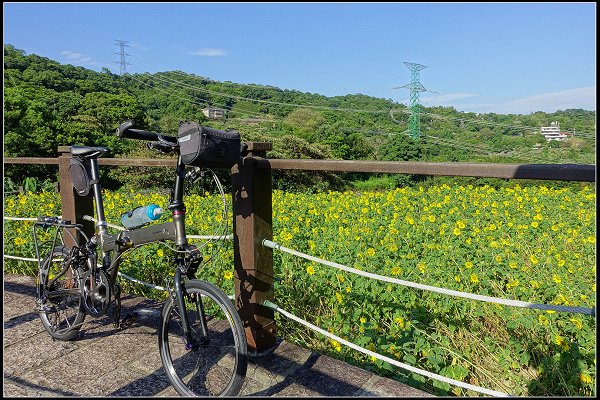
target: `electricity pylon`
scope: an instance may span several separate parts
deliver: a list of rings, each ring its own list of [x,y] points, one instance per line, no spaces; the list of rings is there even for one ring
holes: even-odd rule
[[[427,91],[427,90],[420,82],[420,70],[428,68],[424,65],[414,63],[404,62],[404,63],[411,71],[411,83],[403,86],[394,88],[394,89],[405,88],[410,89],[410,108],[411,112],[409,122],[409,126],[410,136],[414,139],[420,139],[420,114],[419,93]]]
[[[116,53],[114,53],[120,55],[120,62],[116,62],[121,64],[120,65],[120,75],[127,73],[126,69],[126,65],[131,65],[125,61],[125,56],[130,54],[125,53],[125,47],[129,47],[126,41],[120,40],[115,40],[115,44],[120,46],[120,51]]]

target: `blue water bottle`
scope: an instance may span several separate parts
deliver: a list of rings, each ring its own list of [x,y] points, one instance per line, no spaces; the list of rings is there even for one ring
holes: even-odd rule
[[[162,216],[163,210],[162,208],[155,204],[151,204],[146,206],[141,206],[134,209],[121,215],[121,222],[124,227],[128,229],[135,229],[157,220]]]

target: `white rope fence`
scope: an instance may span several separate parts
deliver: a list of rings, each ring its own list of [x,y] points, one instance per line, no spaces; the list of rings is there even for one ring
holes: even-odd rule
[[[563,312],[578,313],[595,317],[595,307],[589,308],[584,307],[553,305],[527,302],[462,292],[450,289],[441,288],[388,277],[363,271],[319,258],[285,247],[275,242],[266,239],[261,242],[263,246],[284,252],[312,261],[352,273],[381,281],[452,296],[516,307]],[[234,235],[230,234],[225,236],[203,235],[188,235],[188,238],[194,238],[206,240],[232,240]],[[37,259],[20,257],[2,254],[4,258],[35,262],[39,261]],[[10,220],[37,221],[37,218],[15,217],[8,217],[4,216],[3,219]],[[141,284],[161,290],[167,290],[163,288],[125,276],[126,278]],[[125,228],[111,224],[106,225],[122,231],[126,230]],[[83,215],[85,220],[96,222],[94,218],[87,215]]]
[[[133,282],[149,287],[153,289],[164,291],[167,291],[167,289],[163,287],[154,285],[149,283],[145,282],[139,280],[124,274],[118,271],[118,275],[123,277]],[[4,258],[32,262],[38,262],[38,260],[34,258],[30,258],[22,257],[7,255],[3,255]]]
[[[154,285],[150,283],[139,280],[122,273],[118,271],[118,275],[135,283],[160,291],[165,291],[169,290],[161,286]],[[233,234],[224,236],[204,235],[187,235],[187,237],[192,239],[215,240],[233,240]],[[32,258],[22,257],[3,254],[3,258],[32,262],[39,262],[39,260]],[[38,218],[18,217],[11,217],[3,216],[3,219],[7,220],[24,221],[38,221]],[[125,228],[114,224],[107,223],[108,226],[118,230],[126,230]],[[94,218],[85,214],[82,219],[86,220],[96,222]],[[58,218],[62,218],[60,215]]]
[[[375,274],[350,267],[306,254],[290,249],[272,241],[264,239],[262,242],[263,246],[288,253],[299,257],[348,272],[385,282],[443,294],[491,303],[503,304],[507,306],[530,308],[541,310],[549,310],[561,312],[568,312],[596,316],[596,307],[589,308],[583,307],[561,306],[562,305],[530,303],[525,301],[504,299],[477,294],[461,292],[454,290],[441,288],[403,280]]]
[[[38,260],[34,258],[27,258],[15,256],[7,255],[3,255],[4,258],[19,260],[26,261],[37,262]]]
[[[8,217],[4,216],[3,219],[7,220],[26,221],[37,221],[38,219],[39,218],[21,217]],[[61,216],[57,216],[57,218],[61,219],[63,217]]]
[[[168,289],[163,287],[154,285],[137,279],[129,276],[120,272],[117,272],[118,275],[126,279],[144,286],[149,287],[156,290],[163,291],[168,291]]]
[[[223,236],[209,235],[187,235],[187,237],[191,239],[214,240],[233,240],[233,234]],[[39,218],[21,217],[8,217],[4,216],[3,219],[7,220],[22,221],[37,221]],[[122,231],[126,230],[125,228],[120,226],[109,223],[107,223],[107,226]],[[96,222],[96,219],[88,215],[84,215],[82,219],[89,221]],[[60,215],[56,218],[62,218]]]
[[[186,234],[187,238],[193,239],[212,240],[233,240],[233,234],[223,236],[211,235],[187,235]],[[126,228],[113,224],[107,223],[107,227],[108,226],[121,231],[125,231]],[[84,215],[83,218],[84,220],[96,222],[96,219],[88,215]]]
[[[363,271],[325,260],[287,248],[275,242],[266,239],[261,242],[263,246],[284,252],[312,261],[352,273],[385,282],[453,296],[482,301],[518,307],[561,312],[579,313],[595,317],[595,307],[591,308],[568,306],[542,304],[513,300],[462,292],[454,290],[442,288],[401,280]]]
[[[420,369],[379,354],[348,341],[310,323],[282,309],[279,306],[267,300],[262,304],[301,324],[353,349],[398,367],[429,378],[438,380],[452,385],[497,397],[512,397],[512,395],[476,386],[452,379]]]
[[[116,273],[122,277],[133,282],[149,287],[156,290],[164,291],[168,291],[168,289],[163,287],[154,285],[137,279],[129,276],[120,272]],[[31,258],[18,257],[14,256],[4,255],[5,258],[27,261],[37,262],[38,260]],[[227,295],[232,300],[236,297],[233,295]],[[99,263],[98,266],[102,266]]]

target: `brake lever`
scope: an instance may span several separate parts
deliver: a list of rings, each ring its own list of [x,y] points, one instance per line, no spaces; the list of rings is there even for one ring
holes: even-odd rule
[[[147,148],[157,151],[163,154],[167,154],[173,151],[173,148],[169,146],[165,146],[165,145],[159,142],[148,142],[147,144]]]
[[[163,145],[171,148],[174,149],[179,146],[178,142],[174,143],[166,139],[159,133],[157,133],[157,138],[158,136],[159,143]]]

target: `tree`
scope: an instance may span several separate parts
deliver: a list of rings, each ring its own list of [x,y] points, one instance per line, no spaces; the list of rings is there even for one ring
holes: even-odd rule
[[[321,136],[322,131],[322,127],[325,121],[320,112],[315,110],[303,108],[299,108],[285,116],[284,122],[294,130],[296,134],[310,141],[314,141]]]
[[[345,160],[365,159],[374,157],[374,149],[367,141],[363,135],[356,133],[345,134],[343,133],[335,133],[328,136],[323,142],[331,147],[331,152],[335,158]]]
[[[419,142],[403,134],[394,134],[389,139],[389,140],[382,145],[379,152],[379,160],[396,161],[402,161],[417,160],[421,158],[422,154],[422,150]]]

